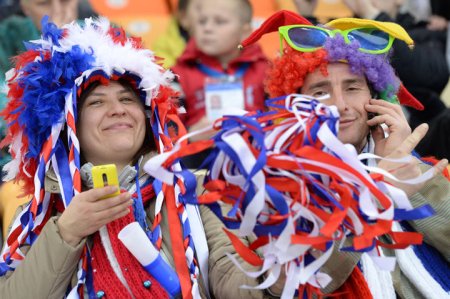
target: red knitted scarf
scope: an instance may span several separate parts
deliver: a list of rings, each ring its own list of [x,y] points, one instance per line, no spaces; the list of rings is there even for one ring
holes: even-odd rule
[[[317,298],[344,299],[372,299],[373,297],[367,284],[362,273],[357,266],[353,270],[351,274],[340,288],[330,294],[326,294],[322,293],[320,289],[307,284],[300,286],[299,290],[299,294],[298,298],[305,298],[305,294],[308,299]]]
[[[372,299],[373,297],[371,293],[367,283],[360,269],[356,266],[350,276],[340,288],[330,295],[334,299]]]
[[[118,238],[118,234],[123,227],[135,220],[132,211],[126,216],[107,224],[107,228],[113,252],[120,266],[122,272],[132,293],[134,298],[169,298],[167,293],[162,287],[140,264],[127,249]],[[129,292],[126,288],[120,281],[113,270],[108,259],[104,248],[101,244],[100,236],[98,232],[94,234],[93,241],[94,245],[91,252],[91,262],[93,274],[93,279],[94,289],[96,293],[103,292],[106,298],[132,298]],[[151,184],[141,190],[141,192],[144,204],[154,197],[154,193]]]

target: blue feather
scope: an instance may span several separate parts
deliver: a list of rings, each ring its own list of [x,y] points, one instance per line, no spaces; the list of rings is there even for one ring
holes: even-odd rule
[[[42,60],[32,62],[26,65],[23,70],[25,75],[20,78],[20,83],[25,92],[22,100],[23,104],[23,110],[19,118],[20,125],[24,127],[25,134],[28,138],[29,142],[29,151],[26,156],[29,158],[37,158],[41,151],[44,142],[48,139],[53,125],[64,120],[64,108],[66,95],[71,92],[75,79],[79,77],[85,70],[90,69],[94,59],[91,54],[84,52],[79,46],[75,46],[69,51],[64,53],[60,52],[53,52],[50,60],[44,60],[44,51],[41,55]],[[53,38],[57,38],[57,33],[49,31],[47,33]]]
[[[45,15],[47,16],[44,16],[41,22],[42,34],[43,38],[48,40],[49,39],[51,40],[54,45],[56,45],[60,46],[59,41],[63,36],[64,29],[59,29],[54,23],[50,22],[49,21],[49,16]]]

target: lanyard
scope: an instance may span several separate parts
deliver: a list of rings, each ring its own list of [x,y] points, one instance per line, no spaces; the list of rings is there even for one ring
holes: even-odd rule
[[[249,67],[250,63],[246,62],[248,63],[243,63],[236,71],[233,75],[218,71],[207,66],[201,63],[198,63],[197,65],[200,71],[201,71],[205,74],[210,77],[217,78],[232,76],[236,78],[241,78]]]

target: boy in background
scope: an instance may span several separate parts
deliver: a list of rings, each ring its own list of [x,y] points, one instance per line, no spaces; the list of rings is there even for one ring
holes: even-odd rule
[[[263,109],[265,100],[263,82],[268,64],[268,62],[259,45],[253,45],[240,51],[237,46],[252,32],[251,23],[253,11],[251,5],[248,0],[210,0],[199,3],[199,10],[192,27],[192,36],[185,50],[172,69],[179,77],[180,86],[184,95],[186,114],[184,121],[189,131],[201,129],[209,125],[219,116],[221,112],[211,107],[212,99],[216,100],[220,97],[222,105],[219,107],[230,107],[244,109],[248,111]],[[199,136],[196,138],[204,138],[209,136]]]

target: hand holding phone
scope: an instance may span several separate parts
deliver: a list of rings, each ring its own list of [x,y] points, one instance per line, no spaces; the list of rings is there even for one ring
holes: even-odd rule
[[[108,195],[102,198],[108,198],[120,195],[119,185],[117,172],[115,164],[106,164],[104,165],[92,166],[92,176],[94,188],[101,188],[107,186],[116,186],[117,190],[115,193]]]

